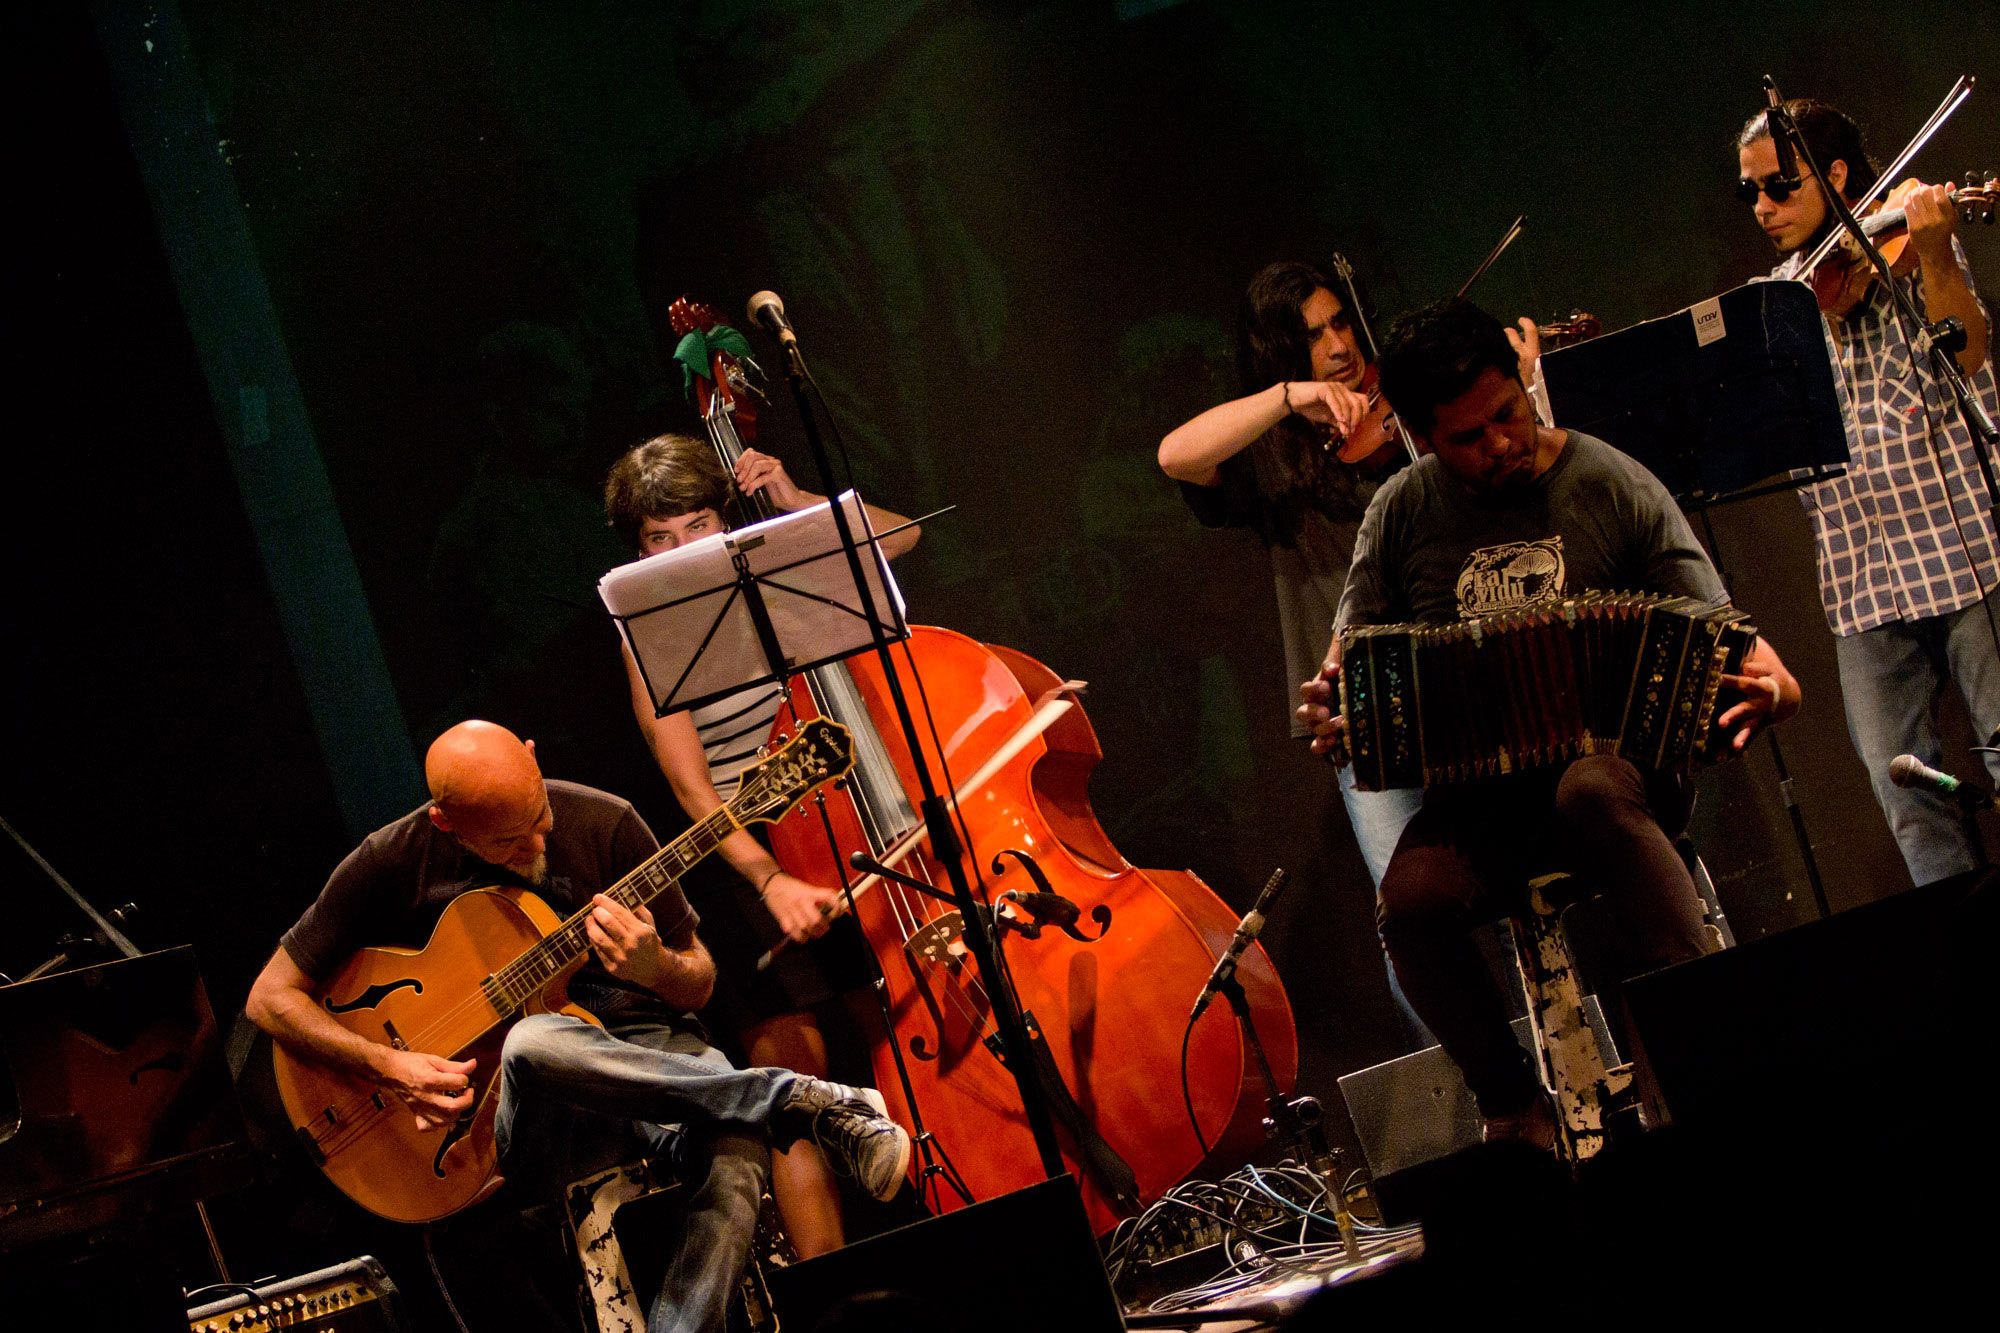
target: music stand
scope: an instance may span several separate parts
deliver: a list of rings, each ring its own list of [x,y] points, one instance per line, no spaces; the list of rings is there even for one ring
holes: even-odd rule
[[[857,580],[846,559],[831,501],[703,539],[614,569],[599,581],[599,593],[627,641],[657,715],[699,707],[736,692],[851,656],[880,642],[893,643],[909,637],[903,603],[858,495],[850,489],[837,499],[851,528],[860,533],[867,552]],[[864,579],[870,596],[859,595]]]
[[[1825,480],[1846,470],[1848,449],[1836,384],[1818,308],[1810,287],[1796,281],[1755,281],[1665,317],[1548,353],[1541,364],[1556,421],[1601,438],[1648,468],[1684,506],[1695,509]]]
[[[1820,313],[1812,289],[1797,281],[1754,281],[1675,313],[1545,355],[1541,363],[1556,422],[1603,438],[1650,470],[1685,508],[1698,511],[1725,587],[1729,585],[1708,511],[1713,506],[1841,476],[1848,462],[1846,431]],[[1807,828],[1775,730],[1765,729],[1780,789],[1820,917],[1831,912]]]

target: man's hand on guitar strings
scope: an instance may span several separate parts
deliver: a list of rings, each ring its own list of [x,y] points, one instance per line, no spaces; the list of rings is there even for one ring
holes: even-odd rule
[[[587,937],[600,962],[611,976],[655,990],[668,975],[670,967],[665,948],[659,938],[651,911],[642,905],[634,911],[601,893],[593,896],[591,910],[585,921]]]
[[[418,1132],[427,1132],[451,1122],[470,1109],[473,1101],[472,1075],[477,1060],[455,1061],[427,1053],[386,1048],[378,1058],[380,1082],[394,1093],[414,1112]]]

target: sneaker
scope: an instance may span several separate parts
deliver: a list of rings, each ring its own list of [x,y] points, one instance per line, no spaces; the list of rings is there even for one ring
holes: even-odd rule
[[[812,1078],[801,1078],[781,1109],[798,1118],[803,1137],[810,1136],[826,1154],[830,1164],[852,1176],[874,1199],[885,1202],[894,1197],[905,1180],[913,1148],[908,1133],[886,1115],[886,1104],[878,1089],[855,1087]]]

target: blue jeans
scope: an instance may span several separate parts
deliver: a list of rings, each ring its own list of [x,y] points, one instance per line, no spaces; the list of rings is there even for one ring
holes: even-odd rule
[[[1899,788],[1888,780],[1888,766],[1897,755],[1909,752],[1933,767],[1944,767],[1933,707],[1949,681],[1955,681],[1978,734],[1984,739],[2000,721],[2000,668],[1983,605],[1977,603],[1962,610],[1836,638],[1836,652],[1849,732],[1915,884],[1924,885],[1976,867],[1984,861],[1955,800],[1929,791]],[[1988,775],[2000,783],[2000,761],[1987,754]]]
[[[1423,803],[1421,789],[1404,789],[1376,792],[1359,791],[1354,786],[1354,765],[1346,764],[1338,769],[1340,789],[1350,825],[1378,895],[1378,917],[1380,884],[1406,824]],[[1398,1010],[1406,1046],[1411,1052],[1437,1043],[1403,992],[1402,985],[1384,953],[1384,963],[1390,991]]]
[[[799,1075],[770,1067],[738,1070],[697,1035],[654,1022],[623,1025],[614,1034],[569,1016],[542,1014],[523,1018],[510,1031],[503,1046],[496,1137],[502,1170],[550,1193],[578,1177],[642,1153],[665,1151],[669,1127],[684,1123],[703,1132],[713,1147],[707,1175],[690,1196],[680,1243],[665,1268],[658,1297],[649,1313],[647,1333],[705,1333],[724,1329],[729,1298],[747,1262],[769,1169],[769,1120]]]

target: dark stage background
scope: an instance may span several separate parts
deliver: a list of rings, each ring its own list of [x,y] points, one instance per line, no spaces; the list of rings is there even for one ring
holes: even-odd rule
[[[195,940],[225,1010],[354,836],[416,803],[415,756],[443,724],[479,713],[539,739],[547,770],[628,793],[665,832],[678,824],[632,728],[594,578],[621,555],[597,512],[607,462],[646,433],[695,426],[668,358],[667,303],[688,291],[733,314],[758,286],[781,290],[846,431],[863,491],[908,514],[956,504],[899,566],[914,617],[1020,648],[1093,685],[1088,707],[1108,753],[1093,787],[1099,812],[1134,862],[1195,869],[1239,906],[1276,864],[1299,878],[1266,935],[1299,1013],[1305,1087],[1333,1101],[1335,1076],[1396,1052],[1367,887],[1325,768],[1291,743],[1267,565],[1249,536],[1201,531],[1152,461],[1165,429],[1231,393],[1229,320],[1247,275],[1274,257],[1353,256],[1386,316],[1452,291],[1518,212],[1528,231],[1474,294],[1504,317],[1592,310],[1611,328],[1680,308],[1768,268],[1769,251],[1733,197],[1733,131],[1756,106],[1759,74],[1848,107],[1886,157],[1963,72],[2000,76],[2000,33],[1990,4],[1937,6],[1904,23],[1858,3],[1398,6],[1221,3],[625,3],[288,6],[185,0],[180,19],[154,5],[24,5],[9,20],[23,235],[8,249],[11,394],[3,814],[101,905],[139,900],[147,941]],[[1836,910],[1908,885],[1847,741],[1803,517],[1787,495],[1716,516],[1737,591],[1805,682],[1809,712],[1783,736]],[[1813,912],[1766,754],[1706,776],[1696,832],[1742,935],[1764,934]],[[66,922],[26,865],[7,864],[18,926],[0,944],[0,969],[32,966]],[[1919,161],[1931,180],[1994,162],[1992,88]],[[174,146],[128,127],[177,88],[213,116]],[[811,486],[788,402],[778,402],[765,438]],[[263,328],[263,374],[218,343]],[[2000,248],[1985,230],[1965,239],[1991,285]]]

